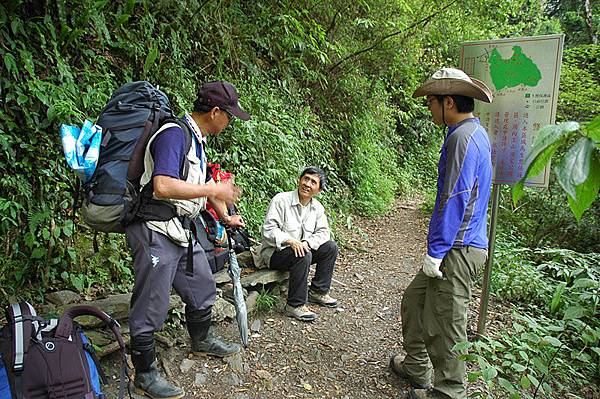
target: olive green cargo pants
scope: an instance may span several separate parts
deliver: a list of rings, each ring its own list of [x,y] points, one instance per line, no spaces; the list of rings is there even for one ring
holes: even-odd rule
[[[403,344],[406,354],[402,370],[409,375],[414,382],[424,385],[430,385],[432,371],[429,359],[433,365],[434,379],[434,388],[454,399],[463,399],[467,397],[463,380],[465,373],[465,363],[456,358],[461,354],[450,350],[457,343],[466,341],[467,306],[471,295],[473,282],[487,258],[487,250],[471,247],[457,249],[451,249],[444,258],[441,269],[445,276],[444,280],[428,277],[421,271],[417,274],[404,293],[401,306],[403,338]]]

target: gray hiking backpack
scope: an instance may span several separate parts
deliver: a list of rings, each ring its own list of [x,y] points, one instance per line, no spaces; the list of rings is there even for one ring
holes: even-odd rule
[[[140,193],[140,179],[144,169],[144,153],[149,140],[166,123],[177,123],[186,133],[186,153],[191,145],[191,134],[187,125],[174,116],[169,100],[165,94],[147,81],[125,83],[114,93],[100,114],[97,124],[102,127],[103,133],[97,166],[91,180],[83,186],[85,195],[82,206],[82,216],[89,226],[99,231],[123,233],[126,225],[137,218],[144,220],[168,220],[176,216],[174,207],[164,202],[151,199],[153,190],[151,183],[145,186],[144,193]],[[189,167],[186,161],[181,166],[181,175],[186,179]]]

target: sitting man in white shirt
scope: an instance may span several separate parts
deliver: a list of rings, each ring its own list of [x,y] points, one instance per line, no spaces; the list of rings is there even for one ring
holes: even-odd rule
[[[337,300],[328,295],[338,251],[336,243],[331,240],[329,227],[324,208],[314,197],[326,188],[327,180],[324,170],[314,167],[307,167],[300,176],[297,190],[280,193],[274,196],[269,206],[262,229],[262,241],[261,256],[271,269],[290,271],[287,303],[284,309],[287,315],[306,322],[315,320],[316,316],[306,305],[307,300],[325,307],[337,307]],[[316,269],[309,291],[308,284],[309,266],[316,262]]]

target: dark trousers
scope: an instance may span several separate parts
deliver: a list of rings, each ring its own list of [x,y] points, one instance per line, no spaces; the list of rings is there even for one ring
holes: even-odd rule
[[[187,247],[183,247],[174,243],[166,236],[158,232],[150,230],[143,222],[129,225],[126,229],[126,238],[133,255],[133,265],[135,277],[130,309],[129,324],[131,336],[152,333],[161,329],[168,315],[170,294],[172,286],[186,305],[186,312],[193,310],[207,310],[213,305],[216,298],[216,284],[204,251],[197,242],[193,248],[193,276],[186,276],[187,258]]]
[[[316,267],[315,274],[312,280],[310,289],[317,293],[323,294],[327,293],[330,289],[334,266],[338,255],[338,248],[335,242],[331,240],[321,245],[317,250],[312,250],[303,257],[296,257],[292,248],[288,247],[280,251],[275,251],[270,258],[270,268],[277,270],[290,271],[287,304],[293,307],[297,307],[303,305],[307,302],[308,285],[307,281],[310,265],[316,262]]]

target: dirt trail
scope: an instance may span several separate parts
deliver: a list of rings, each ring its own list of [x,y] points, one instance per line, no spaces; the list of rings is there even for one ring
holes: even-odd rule
[[[407,389],[388,370],[389,353],[401,351],[400,301],[402,293],[419,267],[421,257],[424,252],[427,220],[416,203],[397,202],[388,214],[371,220],[355,218],[353,229],[341,231],[343,246],[336,267],[331,294],[341,302],[337,310],[311,306],[319,314],[315,323],[305,324],[284,316],[281,310],[285,300],[281,299],[277,308],[269,312],[250,316],[249,324],[260,319],[260,330],[251,336],[249,348],[240,356],[224,360],[189,356],[187,335],[182,328],[176,335],[176,344],[173,348],[159,347],[161,360],[171,378],[184,387],[188,398],[225,398],[229,399],[270,398],[403,398]],[[239,343],[235,321],[216,324],[216,334]],[[119,372],[114,366],[115,357],[109,357],[106,361],[114,382]]]

